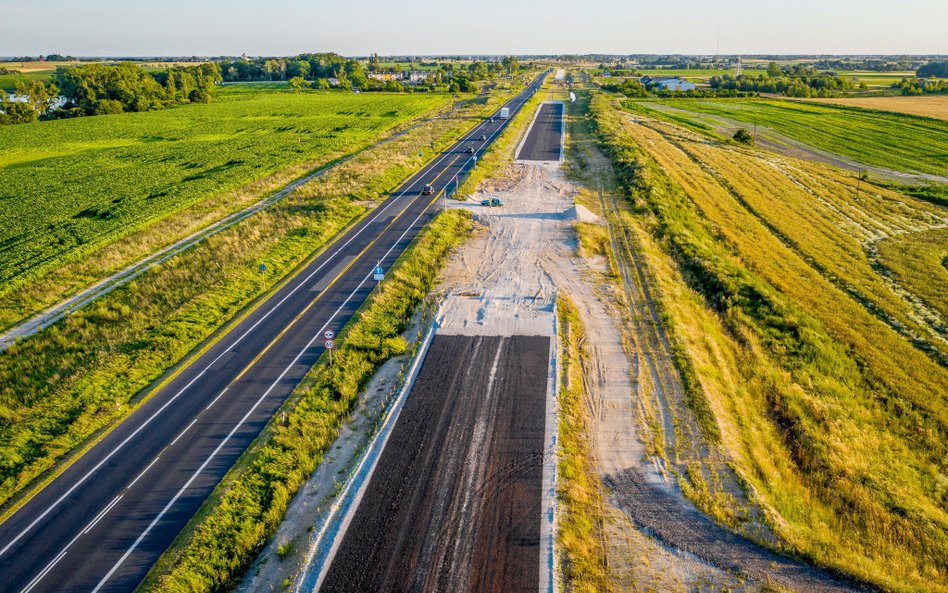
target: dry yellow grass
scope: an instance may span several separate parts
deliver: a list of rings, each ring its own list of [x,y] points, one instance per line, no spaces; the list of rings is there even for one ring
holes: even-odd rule
[[[825,98],[804,99],[808,102],[827,103],[837,105],[902,113],[940,119],[948,121],[948,95],[930,95],[926,96],[889,96],[867,97]]]
[[[658,220],[643,214],[630,221],[659,284],[666,322],[675,326],[707,396],[736,469],[767,512],[774,531],[801,554],[894,591],[947,591],[945,553],[948,548],[944,452],[948,372],[897,331],[901,323],[934,338],[925,320],[917,319],[897,285],[875,270],[871,247],[886,237],[925,236],[924,261],[933,263],[941,251],[931,249],[933,229],[946,225],[944,212],[924,202],[862,184],[857,195],[855,180],[824,167],[768,155],[698,137],[672,125],[650,120],[641,126],[614,112],[613,120],[600,115],[599,122],[647,154],[632,178],[648,190],[634,195],[653,204]],[[729,306],[726,299],[740,299],[749,298],[743,305]],[[909,289],[927,275],[900,283]]]
[[[0,62],[0,67],[18,71],[24,73],[50,71],[54,70],[59,66],[69,66],[81,63],[77,61],[38,61],[26,61]],[[160,61],[156,62],[136,62],[145,67],[154,68],[167,68],[175,66],[185,66],[194,65],[194,62],[167,62]]]

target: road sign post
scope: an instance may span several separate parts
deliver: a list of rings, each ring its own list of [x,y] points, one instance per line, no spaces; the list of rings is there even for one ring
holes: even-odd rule
[[[331,339],[327,339],[324,344],[325,348],[329,351],[329,365],[332,366],[332,351],[334,347],[334,341]],[[327,331],[326,334],[331,334],[332,332]]]
[[[373,277],[375,281],[382,281],[384,277],[384,272],[383,268],[378,264],[373,271]]]

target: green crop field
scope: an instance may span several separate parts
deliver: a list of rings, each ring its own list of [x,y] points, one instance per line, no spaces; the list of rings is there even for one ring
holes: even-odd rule
[[[656,100],[648,102],[674,107],[678,116],[698,123],[699,115],[719,116],[746,124],[769,127],[778,133],[820,149],[850,158],[860,163],[901,171],[948,176],[948,122],[904,114],[870,111],[862,109],[768,100],[727,99],[723,100]],[[638,107],[635,102],[625,102],[631,110]]]
[[[679,77],[696,81],[706,81],[712,76],[722,76],[726,74],[734,75],[735,71],[731,69],[726,70],[722,69],[637,69],[636,72],[643,76],[645,75],[663,77]]]
[[[244,90],[220,91],[216,103],[156,111],[41,122],[0,128],[0,293],[129,234],[194,203],[265,176],[290,165],[356,151],[408,119],[427,113],[451,99],[446,95],[301,93]]]
[[[54,74],[53,71],[37,71],[11,74],[0,74],[0,90],[12,92],[17,82],[27,82],[31,80],[40,80],[44,82],[49,82]]]

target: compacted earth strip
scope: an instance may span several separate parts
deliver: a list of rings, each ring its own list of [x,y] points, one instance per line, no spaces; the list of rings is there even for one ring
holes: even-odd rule
[[[539,589],[542,470],[547,388],[551,342],[549,336],[463,336],[437,334],[360,502],[319,589],[325,593],[417,591],[536,593]]]

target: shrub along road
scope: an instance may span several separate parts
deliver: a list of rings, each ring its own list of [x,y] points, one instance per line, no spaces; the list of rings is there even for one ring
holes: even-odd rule
[[[474,160],[464,149],[472,145],[479,155],[510,120],[482,123],[403,185],[400,189],[304,268],[160,390],[127,419],[0,525],[0,572],[5,576],[4,589],[14,592],[47,591],[133,591],[147,571],[320,356],[324,329],[340,330],[375,286],[371,274],[376,265],[390,266],[434,213],[432,204],[454,179],[470,170]],[[515,112],[527,101],[542,81],[542,76],[506,105]],[[422,195],[421,188],[428,183],[434,185],[433,195]],[[486,143],[474,139],[485,133]]]

